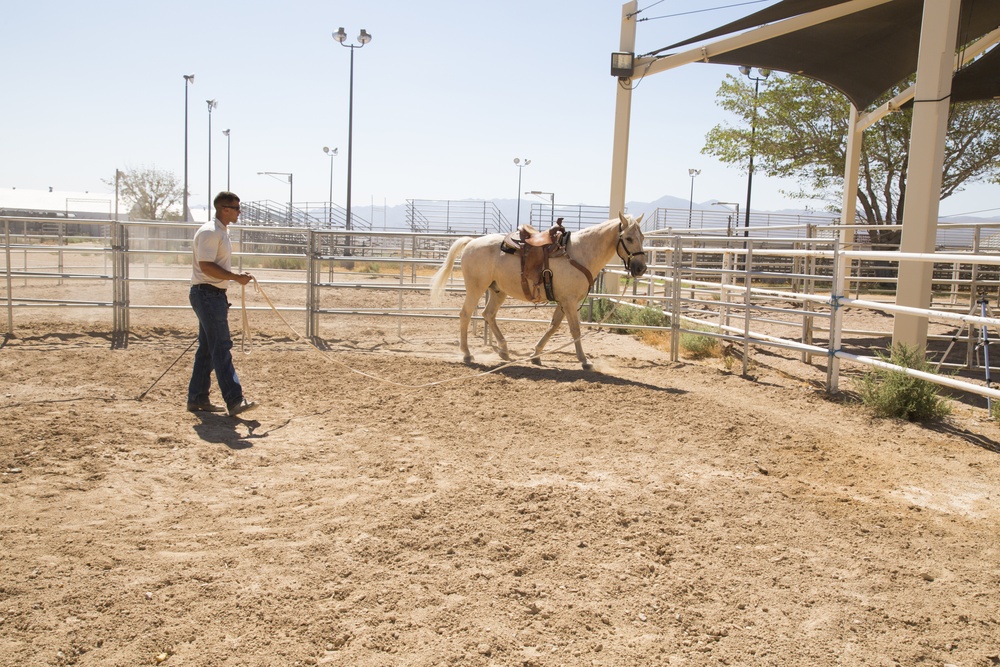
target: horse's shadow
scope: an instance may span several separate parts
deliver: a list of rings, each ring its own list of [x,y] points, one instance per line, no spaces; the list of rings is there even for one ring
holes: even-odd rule
[[[267,437],[270,432],[256,433],[256,430],[262,425],[256,420],[245,420],[215,413],[200,412],[196,414],[202,421],[193,427],[200,439],[206,442],[223,444],[229,448],[235,450],[249,449],[254,446],[252,441]],[[240,426],[246,427],[247,431],[245,435],[240,432]]]
[[[618,386],[625,386],[672,394],[686,394],[686,390],[656,385],[607,374],[597,370],[570,369],[532,365],[518,365],[506,366],[498,369],[494,366],[478,363],[471,363],[468,367],[495,375],[499,375],[512,379],[545,380],[561,383],[573,383],[581,380],[599,384]]]

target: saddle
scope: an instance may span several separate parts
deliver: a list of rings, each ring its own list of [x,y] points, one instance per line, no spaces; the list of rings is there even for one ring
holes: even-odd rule
[[[519,255],[521,263],[521,286],[527,300],[536,303],[555,300],[552,287],[552,272],[549,266],[549,258],[566,256],[570,235],[562,224],[563,218],[559,218],[550,229],[540,232],[531,225],[521,225],[502,240],[500,248],[502,252]],[[570,263],[585,274],[592,285],[593,279],[588,270],[570,258]]]

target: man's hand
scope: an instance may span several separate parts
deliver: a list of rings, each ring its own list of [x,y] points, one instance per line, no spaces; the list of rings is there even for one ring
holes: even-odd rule
[[[245,272],[240,274],[236,274],[235,281],[242,285],[246,285],[255,278],[249,272]]]

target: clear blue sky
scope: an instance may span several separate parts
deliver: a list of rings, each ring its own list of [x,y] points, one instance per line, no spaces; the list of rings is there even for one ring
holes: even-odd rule
[[[116,168],[154,166],[184,176],[184,73],[197,75],[189,92],[189,181],[193,206],[208,203],[208,99],[219,100],[212,114],[212,190],[226,186],[226,128],[231,129],[231,187],[245,199],[288,200],[288,183],[256,174],[261,171],[293,172],[295,201],[327,201],[331,166],[322,146],[340,148],[334,163],[334,202],[345,203],[348,132],[349,51],[330,37],[342,25],[353,43],[361,27],[373,34],[371,43],[355,52],[353,205],[401,204],[407,199],[516,198],[518,173],[512,158],[529,158],[520,189],[555,192],[558,204],[608,204],[616,80],[609,73],[610,52],[618,49],[622,3],[616,0],[510,0],[486,2],[388,0],[360,2],[302,0],[227,2],[215,0],[161,2],[41,0],[11,3],[4,10],[3,103],[0,107],[0,187],[105,192]],[[634,92],[627,200],[651,201],[665,195],[689,198],[689,167],[703,170],[694,183],[694,201],[745,201],[746,175],[700,153],[707,131],[726,117],[715,103],[715,92],[729,67],[695,64],[646,78]],[[773,0],[716,11],[658,18],[747,0],[652,0],[640,3],[637,52],[647,52],[773,4]],[[999,186],[977,186],[942,203],[942,215],[996,208]],[[773,210],[803,207],[779,192],[795,186],[756,175],[753,208]]]

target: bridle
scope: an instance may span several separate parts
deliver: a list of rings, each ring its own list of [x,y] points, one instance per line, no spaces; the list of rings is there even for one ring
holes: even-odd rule
[[[630,266],[633,257],[642,255],[644,263],[646,253],[641,249],[637,252],[631,252],[625,244],[623,239],[624,227],[623,223],[619,221],[619,229],[618,242],[616,248],[616,253],[623,262],[625,269],[631,273]],[[625,256],[621,255],[623,249]]]

